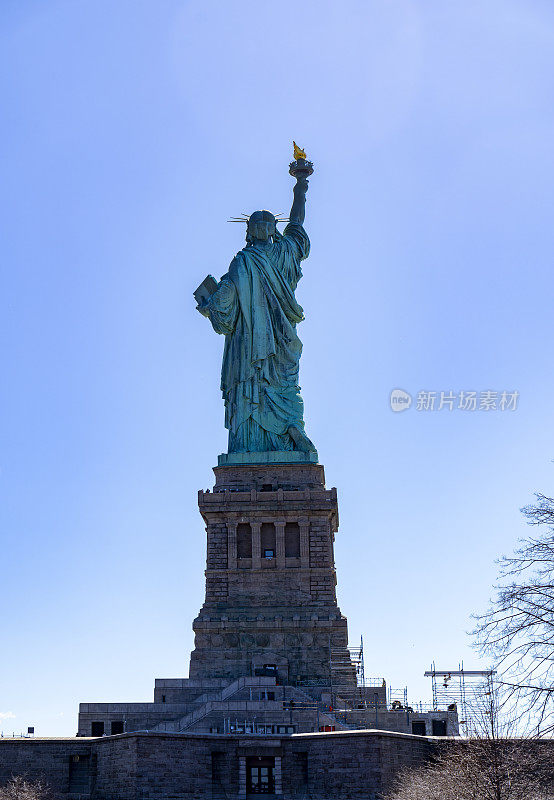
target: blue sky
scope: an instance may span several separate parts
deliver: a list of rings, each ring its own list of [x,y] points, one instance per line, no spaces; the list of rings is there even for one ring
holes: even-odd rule
[[[422,674],[432,660],[447,667],[479,664],[467,636],[473,612],[484,609],[496,576],[495,559],[527,531],[518,509],[538,490],[553,493],[552,187],[554,183],[554,6],[545,0],[363,0],[263,3],[244,0],[5,1],[0,5],[2,348],[0,491],[2,631],[0,730],[16,732],[34,724],[41,735],[74,734],[78,701],[142,701],[151,699],[154,677],[186,676],[192,640],[191,624],[203,600],[205,537],[195,492],[213,484],[211,469],[227,446],[218,380],[223,342],[195,310],[192,292],[208,272],[220,277],[243,242],[243,230],[226,219],[261,207],[287,213],[291,199],[291,139],[305,146],[317,169],[310,182],[306,223],[313,245],[297,295],[305,310],[301,375],[308,435],[316,442],[329,484],[339,490],[341,525],[336,541],[339,600],[354,644],[364,634],[367,673],[408,688],[411,699],[429,699],[430,687]],[[409,391],[519,391],[518,411],[390,411],[389,394],[394,387]]]

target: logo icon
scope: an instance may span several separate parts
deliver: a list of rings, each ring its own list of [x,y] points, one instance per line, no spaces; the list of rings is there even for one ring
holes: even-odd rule
[[[401,412],[407,410],[412,405],[412,395],[401,389],[395,389],[391,391],[390,402],[391,410],[395,412]]]

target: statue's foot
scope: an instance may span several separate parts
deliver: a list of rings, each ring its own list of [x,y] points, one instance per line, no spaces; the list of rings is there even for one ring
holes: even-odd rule
[[[304,432],[292,424],[288,429],[289,434],[293,440],[296,447],[299,450],[307,453],[316,452],[316,449],[314,445]]]

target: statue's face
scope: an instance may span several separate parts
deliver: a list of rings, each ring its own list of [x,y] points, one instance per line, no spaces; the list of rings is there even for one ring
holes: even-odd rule
[[[275,235],[275,218],[269,211],[258,211],[253,213],[249,219],[247,231],[248,236],[251,240],[268,241],[271,237]]]

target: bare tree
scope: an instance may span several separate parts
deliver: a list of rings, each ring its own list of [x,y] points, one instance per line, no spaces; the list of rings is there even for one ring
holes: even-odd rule
[[[54,796],[46,784],[41,781],[27,781],[23,776],[18,776],[12,778],[6,785],[0,788],[0,800],[53,800]]]
[[[482,653],[493,658],[500,675],[499,683],[504,706],[517,710],[518,717],[528,730],[541,737],[554,732],[554,499],[536,493],[536,504],[525,507],[522,511],[530,525],[541,527],[538,535],[524,539],[514,555],[500,559],[500,583],[497,596],[486,613],[477,617],[478,624],[475,631],[477,646]]]
[[[427,764],[416,770],[405,770],[399,776],[394,790],[386,796],[386,800],[554,800],[553,747],[545,741],[495,738],[460,740],[439,746],[438,754]]]
[[[475,725],[470,739],[462,739],[437,746],[437,753],[431,761],[417,770],[405,770],[399,777],[396,787],[386,800],[554,800],[554,741],[535,738],[513,738],[522,721],[532,725],[534,737],[545,736],[554,729],[554,499],[537,493],[536,504],[521,509],[530,525],[540,526],[539,535],[525,539],[513,556],[501,558],[500,583],[497,596],[486,613],[477,617],[477,645],[483,653],[493,658],[500,677],[496,682],[503,700],[501,722],[495,689],[491,686],[476,698],[472,714]]]
[[[393,792],[386,796],[386,800],[554,800],[554,741],[514,738],[516,719],[509,720],[505,715],[500,716],[494,696],[488,691],[475,698],[472,713],[474,724],[472,738],[437,742],[435,754],[431,760],[418,769],[406,769],[400,774]]]

